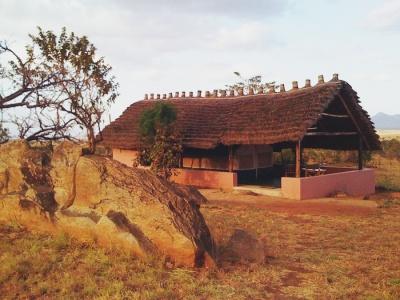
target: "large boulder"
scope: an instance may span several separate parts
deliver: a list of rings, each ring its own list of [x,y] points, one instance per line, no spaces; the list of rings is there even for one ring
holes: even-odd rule
[[[55,199],[59,205],[63,207],[68,206],[72,204],[75,193],[75,187],[74,183],[76,166],[78,161],[82,155],[83,150],[81,146],[74,144],[70,142],[62,142],[54,147],[51,164],[52,164],[51,174],[52,182],[54,187],[55,195]]]
[[[26,153],[30,152],[30,147],[28,143],[22,140],[17,140],[19,141],[9,142],[1,145],[0,151],[0,165],[2,176],[1,180],[2,190],[4,194],[7,189],[6,195],[8,193],[17,193],[20,189],[20,185],[23,181],[23,176],[21,168],[23,161],[26,156]]]
[[[45,145],[33,147],[26,142],[18,141],[0,145],[0,193],[4,193],[6,215],[0,212],[0,216],[21,214],[26,222],[31,223],[45,216],[56,230],[62,229],[77,235],[92,235],[101,243],[121,246],[140,255],[162,255],[178,264],[201,266],[208,262],[212,263],[214,255],[214,244],[208,228],[202,215],[199,210],[199,205],[207,200],[195,190],[170,183],[147,170],[131,168],[105,157],[97,156],[82,156],[82,148],[66,141],[55,146]]]

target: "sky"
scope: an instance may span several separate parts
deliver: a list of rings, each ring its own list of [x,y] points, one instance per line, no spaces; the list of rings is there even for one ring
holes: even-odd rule
[[[289,89],[293,80],[298,80],[301,87],[308,78],[315,84],[318,75],[323,74],[326,80],[331,79],[333,73],[337,73],[357,91],[363,106],[371,115],[381,112],[400,115],[400,98],[398,91],[400,76],[400,0],[170,0],[113,0],[73,0],[69,1],[45,0],[0,0],[0,40],[6,40],[10,46],[21,52],[29,41],[28,33],[37,33],[36,26],[59,33],[63,26],[79,35],[86,35],[113,69],[113,73],[120,85],[120,96],[111,109],[111,119],[118,117],[128,105],[143,98],[145,93],[166,93],[180,91],[210,90],[224,88],[226,84],[233,84],[237,79],[232,72],[239,71],[244,78],[262,74],[265,81],[285,84]]]

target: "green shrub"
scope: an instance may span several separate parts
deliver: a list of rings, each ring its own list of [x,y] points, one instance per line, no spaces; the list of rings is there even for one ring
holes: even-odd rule
[[[141,165],[150,165],[152,170],[158,175],[168,179],[172,175],[173,169],[178,166],[182,150],[179,134],[174,125],[177,115],[175,107],[171,104],[159,102],[153,107],[144,111],[140,116],[139,123],[140,132],[142,137],[141,141],[141,145],[138,158],[137,163]]]
[[[157,128],[167,127],[174,123],[176,119],[177,113],[175,108],[173,105],[166,103],[159,102],[154,105],[154,107],[149,109],[144,110],[140,116],[139,121],[139,126],[140,132],[143,137],[150,138],[154,138],[156,135]]]

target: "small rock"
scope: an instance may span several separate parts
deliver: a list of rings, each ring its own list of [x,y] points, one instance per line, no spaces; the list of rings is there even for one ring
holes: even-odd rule
[[[264,263],[265,259],[265,252],[263,243],[258,239],[251,234],[245,231],[240,229],[236,229],[233,234],[230,238],[227,244],[227,249],[225,252],[226,257],[225,258],[226,260],[234,262],[253,263]]]
[[[171,257],[170,256],[166,256],[165,259],[164,263],[164,267],[167,269],[173,269],[175,265]]]

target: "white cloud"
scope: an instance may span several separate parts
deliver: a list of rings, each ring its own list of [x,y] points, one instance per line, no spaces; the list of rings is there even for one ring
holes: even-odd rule
[[[36,26],[57,31],[63,26],[79,35],[86,34],[111,66],[120,84],[121,95],[112,109],[112,116],[117,117],[132,101],[140,99],[144,93],[164,93],[176,91],[219,88],[234,81],[233,71],[239,71],[245,76],[264,75],[266,80],[276,80],[287,84],[296,79],[302,81],[311,76],[314,83],[317,74],[339,72],[342,78],[351,82],[367,100],[369,106],[376,111],[383,110],[389,111],[394,107],[400,109],[389,87],[399,76],[398,59],[399,41],[392,36],[371,30],[360,31],[358,25],[361,20],[367,20],[369,29],[395,30],[400,28],[400,1],[384,0],[369,14],[365,12],[371,3],[379,4],[379,0],[364,1],[276,0],[79,0],[60,1],[47,0],[0,0],[0,40],[7,39],[18,51],[23,51],[23,45],[29,41],[27,34],[36,32]],[[366,80],[358,80],[362,75],[371,74],[387,74],[378,78],[380,88]],[[381,84],[385,85],[385,108],[380,107],[384,104],[375,100],[383,97]],[[386,83],[386,77],[392,78],[391,83]]]
[[[155,14],[165,13],[169,14],[172,18],[177,15],[188,14],[192,15],[195,14],[219,16],[227,16],[242,19],[251,18],[249,19],[259,18],[263,18],[267,16],[275,15],[280,13],[287,9],[288,4],[288,0],[200,0],[154,0],[150,1],[144,0],[137,0],[133,1],[127,0],[117,0],[116,3],[121,6],[137,12],[147,14],[151,12]]]
[[[40,26],[44,29],[58,31],[64,26],[79,35],[87,35],[96,46],[100,55],[104,55],[107,62],[111,64],[120,86],[121,95],[113,110],[113,116],[117,116],[132,100],[156,89],[166,93],[170,89],[186,89],[195,79],[197,88],[214,82],[212,88],[217,88],[219,84],[216,80],[223,74],[232,74],[234,66],[243,62],[243,52],[262,53],[280,43],[274,33],[267,24],[268,20],[285,12],[288,8],[289,0],[157,0],[150,1],[140,0],[131,1],[125,0],[108,1],[104,0],[80,0],[62,1],[40,0],[0,0],[0,40],[7,39],[18,51],[23,51],[23,45],[29,41],[28,33],[36,33],[36,26]]]
[[[386,0],[379,6],[374,9],[368,16],[366,21],[367,25],[377,29],[388,30],[395,30],[400,29],[400,0]]]
[[[232,28],[223,27],[218,30],[215,35],[215,39],[214,44],[217,48],[224,49],[231,49],[235,51],[258,51],[261,49],[266,49],[276,45],[280,44],[279,40],[276,37],[274,31],[263,23],[259,22],[247,22],[249,23],[244,23]]]
[[[0,0],[0,27],[4,30],[5,38],[17,43],[22,39],[26,42],[28,33],[35,33],[35,26],[40,26],[45,29],[58,30],[63,26],[79,34],[85,34],[103,49],[108,48],[114,51],[125,51],[151,54],[155,53],[180,52],[194,49],[203,50],[235,46],[239,49],[243,48],[246,43],[253,43],[252,49],[267,46],[276,42],[275,38],[269,38],[272,34],[263,23],[267,17],[282,13],[287,7],[288,1],[268,0],[221,0],[217,1],[207,0],[198,1],[193,0],[149,1],[131,1],[119,0],[112,2],[102,0],[98,1],[90,0],[63,2],[56,2],[48,0],[26,1]],[[268,39],[268,43],[262,43],[264,39]]]

